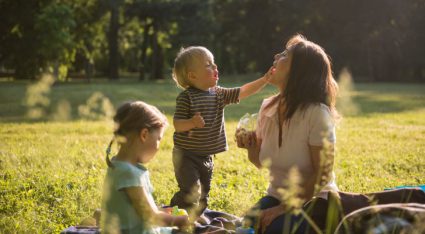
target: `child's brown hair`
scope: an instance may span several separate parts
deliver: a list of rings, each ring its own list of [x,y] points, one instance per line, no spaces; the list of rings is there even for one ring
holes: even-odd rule
[[[114,137],[111,141],[106,151],[106,162],[109,167],[114,167],[110,160],[109,156],[113,142],[116,137],[127,137],[131,133],[140,133],[141,130],[145,128],[149,130],[149,131],[159,129],[168,125],[167,119],[156,107],[141,101],[131,101],[123,104],[119,107],[113,119],[117,126],[114,132]]]
[[[175,59],[174,65],[173,72],[172,76],[178,87],[185,89],[189,87],[190,83],[188,77],[189,69],[193,69],[193,65],[196,61],[198,59],[202,57],[207,57],[213,60],[213,55],[207,48],[200,46],[192,46],[185,48],[181,48]]]

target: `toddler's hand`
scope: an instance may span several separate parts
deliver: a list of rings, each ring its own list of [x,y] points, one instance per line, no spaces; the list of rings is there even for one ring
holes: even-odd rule
[[[272,65],[272,67],[270,67],[268,71],[265,73],[264,78],[267,83],[269,83],[271,78],[275,71],[275,69]]]
[[[196,112],[194,116],[191,119],[192,123],[194,124],[195,128],[203,128],[205,126],[205,122],[200,112]]]
[[[178,226],[179,230],[189,233],[192,233],[194,226],[193,228],[193,223],[190,221],[189,216],[185,215],[181,216],[179,216],[177,217],[178,221],[177,228]]]

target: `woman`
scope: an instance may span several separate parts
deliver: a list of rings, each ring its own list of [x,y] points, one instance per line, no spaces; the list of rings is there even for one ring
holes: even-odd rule
[[[338,117],[335,107],[335,100],[338,87],[333,77],[329,58],[321,47],[299,35],[295,35],[287,42],[285,50],[281,53],[275,55],[273,66],[269,72],[269,83],[279,88],[279,94],[265,99],[260,109],[257,130],[248,137],[236,136],[238,147],[247,149],[249,160],[258,168],[266,167],[270,173],[270,181],[266,196],[261,199],[253,209],[261,209],[259,225],[267,233],[281,233],[285,217],[284,212],[288,213],[293,208],[288,205],[287,200],[295,191],[288,191],[289,184],[294,183],[294,178],[289,176],[296,171],[300,179],[298,185],[300,192],[295,192],[295,198],[301,200],[301,204],[310,200],[313,196],[326,197],[326,191],[337,190],[333,168],[333,162],[335,138],[335,123]],[[291,221],[296,221],[301,216],[291,216]]]

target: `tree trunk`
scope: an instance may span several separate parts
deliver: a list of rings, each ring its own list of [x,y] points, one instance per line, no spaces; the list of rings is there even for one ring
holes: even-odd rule
[[[114,1],[110,1],[110,21],[108,38],[109,48],[109,73],[108,75],[110,79],[119,79],[119,72],[118,74],[119,66],[119,62],[118,43],[119,21],[119,5],[118,0],[112,0]]]
[[[375,81],[375,76],[374,72],[375,72],[372,55],[373,54],[371,46],[369,43],[366,43],[366,51],[367,69],[368,67],[367,72],[368,70],[367,77],[368,81]]]
[[[146,63],[146,54],[148,45],[149,35],[149,31],[151,26],[152,25],[148,24],[144,26],[143,39],[143,41],[141,47],[141,53],[139,71],[139,80],[142,81],[145,79],[145,75],[146,71],[145,67]]]
[[[56,60],[53,64],[53,74],[52,74],[54,79],[57,80],[59,80],[60,76],[59,78],[59,62],[57,61]]]
[[[91,78],[92,78],[94,71],[93,73],[94,69],[94,65],[91,60],[92,59],[90,59],[86,57],[84,59],[84,74],[87,81],[89,83],[91,82]]]
[[[87,50],[84,54],[83,58],[84,64],[84,78],[88,81],[86,82],[90,83],[92,78],[94,75],[95,66],[94,65],[94,60],[93,55],[94,47],[91,42],[87,40],[86,42],[85,40],[85,46]]]
[[[154,24],[153,29],[154,31],[152,40],[153,44],[153,48],[152,67],[152,71],[150,79],[153,80],[159,79],[163,79],[163,71],[164,59],[164,55],[163,50],[161,46],[158,42],[158,37],[157,28]]]

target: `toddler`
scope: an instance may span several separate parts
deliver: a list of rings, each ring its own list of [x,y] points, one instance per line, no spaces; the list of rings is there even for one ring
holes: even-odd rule
[[[176,99],[176,107],[173,119],[175,130],[174,137],[173,162],[175,175],[179,188],[171,200],[171,206],[176,205],[182,208],[191,209],[195,208],[197,215],[201,214],[208,204],[208,198],[214,165],[212,156],[228,149],[225,130],[224,109],[226,105],[234,103],[255,93],[264,87],[268,81],[268,74],[241,87],[233,88],[225,88],[217,86],[219,78],[219,73],[212,54],[206,47],[192,46],[181,50],[176,57],[173,72],[173,78],[179,87],[184,89]]]

